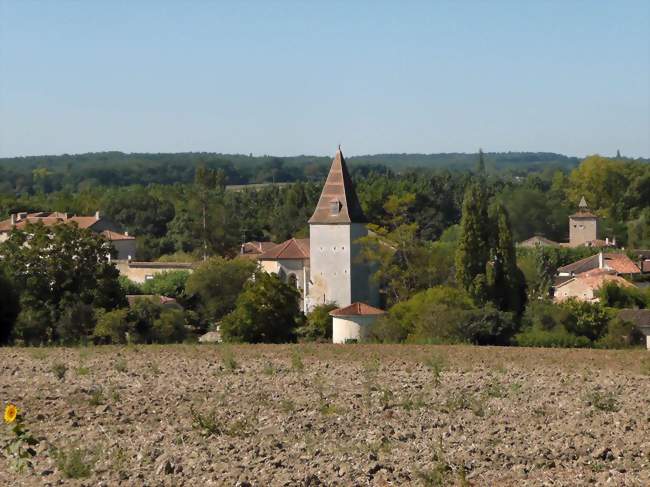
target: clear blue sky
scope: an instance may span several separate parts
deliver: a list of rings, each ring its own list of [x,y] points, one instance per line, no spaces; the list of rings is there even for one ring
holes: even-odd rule
[[[0,0],[0,156],[72,153],[109,150],[161,152],[204,151],[284,155],[332,154],[339,142],[347,154],[398,152],[472,152],[481,146],[487,151],[551,151],[580,156],[595,153],[650,157],[650,2],[646,1],[403,1],[294,2],[252,1],[65,1]]]

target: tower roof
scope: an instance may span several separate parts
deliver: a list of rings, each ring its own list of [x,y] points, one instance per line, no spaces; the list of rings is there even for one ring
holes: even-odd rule
[[[597,215],[596,215],[590,211],[588,205],[584,196],[582,196],[579,204],[577,213],[570,215],[571,218],[597,218]]]
[[[310,224],[330,224],[363,223],[367,221],[358,199],[341,150],[339,146],[334,158],[319,200],[315,210],[309,221]]]

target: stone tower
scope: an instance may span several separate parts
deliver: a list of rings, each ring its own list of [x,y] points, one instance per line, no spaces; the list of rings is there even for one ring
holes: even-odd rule
[[[578,212],[569,217],[569,228],[570,234],[569,243],[570,247],[580,246],[597,239],[598,229],[598,217],[590,211],[584,197],[582,197],[579,206]]]
[[[367,236],[366,220],[357,196],[342,153],[339,147],[332,164],[316,208],[310,220],[310,280],[307,303],[308,310],[322,303],[334,303],[340,307],[344,307],[358,301],[375,306],[379,304],[378,286],[371,281],[371,271],[368,265],[359,262],[360,246],[357,242],[359,238]]]

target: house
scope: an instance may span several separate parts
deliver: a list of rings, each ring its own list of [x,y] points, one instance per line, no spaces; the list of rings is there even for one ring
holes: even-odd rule
[[[598,293],[601,287],[608,283],[614,283],[621,287],[635,287],[633,284],[616,274],[616,272],[608,269],[597,269],[574,275],[555,286],[554,297],[554,302],[561,302],[570,299],[576,299],[580,301],[595,302],[599,301]]]
[[[127,233],[122,233],[119,227],[109,220],[103,217],[98,210],[93,216],[72,216],[62,212],[36,212],[32,213],[22,212],[11,214],[9,218],[0,222],[0,242],[7,240],[11,231],[16,228],[21,229],[25,228],[29,223],[41,223],[46,226],[50,226],[63,223],[76,223],[80,228],[89,229],[95,233],[103,236],[112,243],[117,252],[117,259],[126,259],[135,258],[136,247],[135,238]]]
[[[277,245],[276,243],[268,241],[250,241],[242,244],[240,250],[239,257],[252,259],[258,259],[259,256]]]
[[[569,242],[556,242],[542,236],[534,236],[517,244],[523,247],[570,247],[570,248],[582,246],[601,248],[616,247],[616,240],[607,238],[603,240],[598,238],[599,221],[598,216],[590,211],[587,203],[584,197],[582,197],[579,206],[578,211],[569,217]]]
[[[310,239],[300,239],[292,238],[282,243],[274,246],[265,252],[258,255],[261,268],[267,272],[272,273],[276,273],[282,280],[299,289],[301,293],[303,309],[305,309],[305,302],[304,297],[309,278],[310,244]]]
[[[605,253],[601,252],[595,255],[581,259],[577,261],[559,268],[557,270],[559,277],[570,277],[590,271],[598,269],[608,270],[612,271],[616,274],[631,275],[639,274],[641,271],[637,265],[625,254],[621,253]]]

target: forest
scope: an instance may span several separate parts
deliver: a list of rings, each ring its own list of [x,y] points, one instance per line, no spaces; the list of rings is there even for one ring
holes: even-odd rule
[[[320,309],[305,318],[297,310],[297,296],[272,279],[266,283],[269,294],[248,288],[265,284],[266,276],[251,284],[247,280],[254,269],[236,257],[242,242],[254,240],[282,241],[290,237],[308,237],[307,221],[315,206],[331,159],[327,158],[282,158],[201,154],[139,154],[105,153],[67,156],[0,159],[0,215],[4,218],[16,211],[57,211],[88,215],[98,211],[136,237],[138,260],[199,261],[209,257],[193,274],[170,273],[145,284],[147,290],[126,282],[104,265],[89,270],[85,278],[61,278],[76,267],[64,254],[50,258],[67,264],[67,270],[43,268],[38,277],[29,275],[43,252],[64,251],[70,239],[99,254],[103,245],[81,231],[56,234],[61,246],[37,247],[46,240],[38,231],[16,232],[0,248],[3,259],[0,287],[22,290],[13,298],[4,296],[4,340],[40,343],[85,339],[103,342],[124,341],[126,334],[136,341],[177,341],[221,323],[226,336],[235,341],[283,341],[328,338],[328,314]],[[594,346],[619,332],[607,328],[618,325],[604,306],[587,309],[578,304],[558,308],[547,300],[555,268],[593,253],[594,249],[516,249],[515,243],[537,234],[561,242],[568,238],[568,219],[583,195],[600,218],[600,236],[614,238],[626,249],[650,249],[650,164],[645,160],[593,155],[582,160],[549,153],[480,154],[381,155],[350,158],[350,169],[363,208],[374,232],[364,243],[364,258],[377,262],[376,278],[381,284],[389,314],[377,331],[377,341],[455,342]],[[128,309],[123,298],[127,292],[173,295],[186,310],[173,316],[151,303]],[[618,290],[610,290],[605,304],[636,302],[645,308],[648,297],[643,294],[614,299]],[[43,307],[45,288],[57,278],[67,290]],[[480,246],[470,241],[469,229],[483,227]],[[425,318],[433,313],[445,317],[445,329]],[[258,312],[271,306],[279,313],[269,317]],[[22,249],[24,241],[31,238],[32,256]],[[466,267],[478,258],[480,269]],[[71,305],[88,309],[71,313]],[[585,330],[584,320],[591,321],[593,329]],[[460,247],[468,255],[459,257]]]

